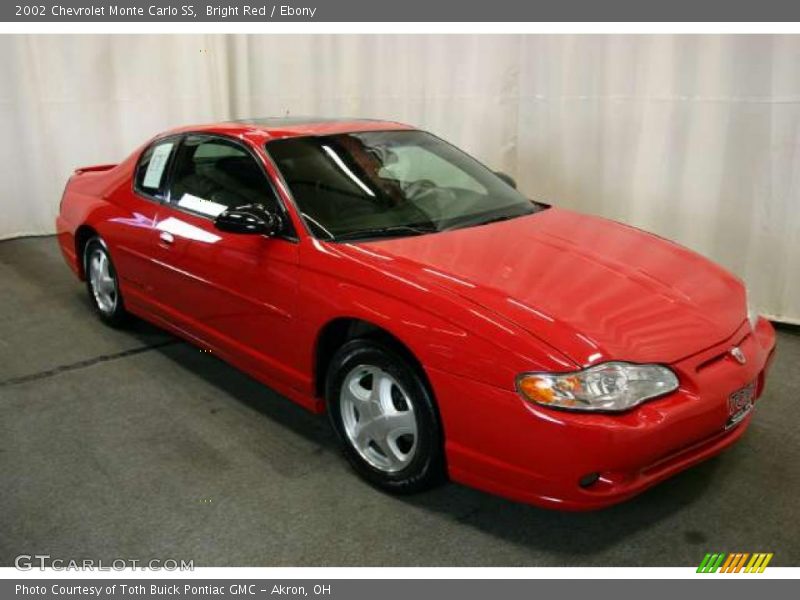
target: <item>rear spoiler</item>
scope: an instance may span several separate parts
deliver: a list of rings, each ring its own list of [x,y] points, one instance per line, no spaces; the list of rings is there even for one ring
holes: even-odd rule
[[[117,166],[117,164],[99,164],[101,165],[96,165],[81,167],[75,169],[75,175],[80,175],[84,173],[91,172],[98,172],[107,171]]]

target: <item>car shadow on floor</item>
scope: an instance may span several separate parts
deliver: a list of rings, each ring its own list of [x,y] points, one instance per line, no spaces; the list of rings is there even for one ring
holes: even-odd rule
[[[703,500],[705,490],[713,485],[714,475],[719,463],[717,459],[712,459],[656,486],[637,497],[622,504],[602,510],[589,512],[567,512],[544,509],[514,502],[453,483],[416,495],[399,497],[399,501],[433,512],[511,543],[537,550],[563,554],[565,558],[594,555],[606,548],[617,544],[671,515]],[[183,342],[153,350],[265,417],[311,442],[316,450],[340,454],[336,442],[325,417],[312,414],[224,362]],[[704,533],[689,531],[683,534],[688,544],[701,544],[706,541]],[[370,488],[364,483],[366,493],[383,494],[380,490]]]
[[[416,496],[406,497],[405,501],[415,506],[447,515],[456,520],[507,542],[544,552],[563,555],[565,562],[577,557],[575,564],[583,564],[580,557],[589,557],[618,544],[676,513],[703,501],[706,490],[712,486],[719,461],[715,457],[707,462],[681,473],[628,501],[608,508],[586,512],[574,512],[545,509],[511,501],[459,485],[452,485]],[[701,544],[707,541],[706,535],[699,531],[685,531],[683,540],[690,544]]]

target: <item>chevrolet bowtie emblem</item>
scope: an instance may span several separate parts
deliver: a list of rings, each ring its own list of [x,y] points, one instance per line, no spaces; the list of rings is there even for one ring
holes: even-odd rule
[[[744,354],[739,347],[733,347],[730,351],[731,356],[740,364],[746,364],[746,358]]]

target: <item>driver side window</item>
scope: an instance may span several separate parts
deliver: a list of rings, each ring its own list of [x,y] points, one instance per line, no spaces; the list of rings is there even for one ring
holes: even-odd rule
[[[228,209],[250,204],[258,204],[275,209],[279,208],[274,193],[262,170],[251,154],[234,142],[219,138],[204,136],[188,136],[179,147],[171,180],[170,193],[170,202],[180,208],[213,218]]]

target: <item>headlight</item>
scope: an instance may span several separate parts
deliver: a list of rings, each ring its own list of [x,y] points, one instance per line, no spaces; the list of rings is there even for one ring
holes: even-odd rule
[[[541,405],[579,411],[622,411],[633,407],[645,401],[674,391],[679,385],[676,375],[668,367],[652,364],[636,364],[621,362],[608,362],[595,365],[580,371],[568,373],[526,373],[519,376],[517,382],[519,392],[527,399]]]
[[[755,330],[759,317],[758,313],[751,304],[749,291],[746,288],[746,297],[747,313],[747,317],[752,329]]]

